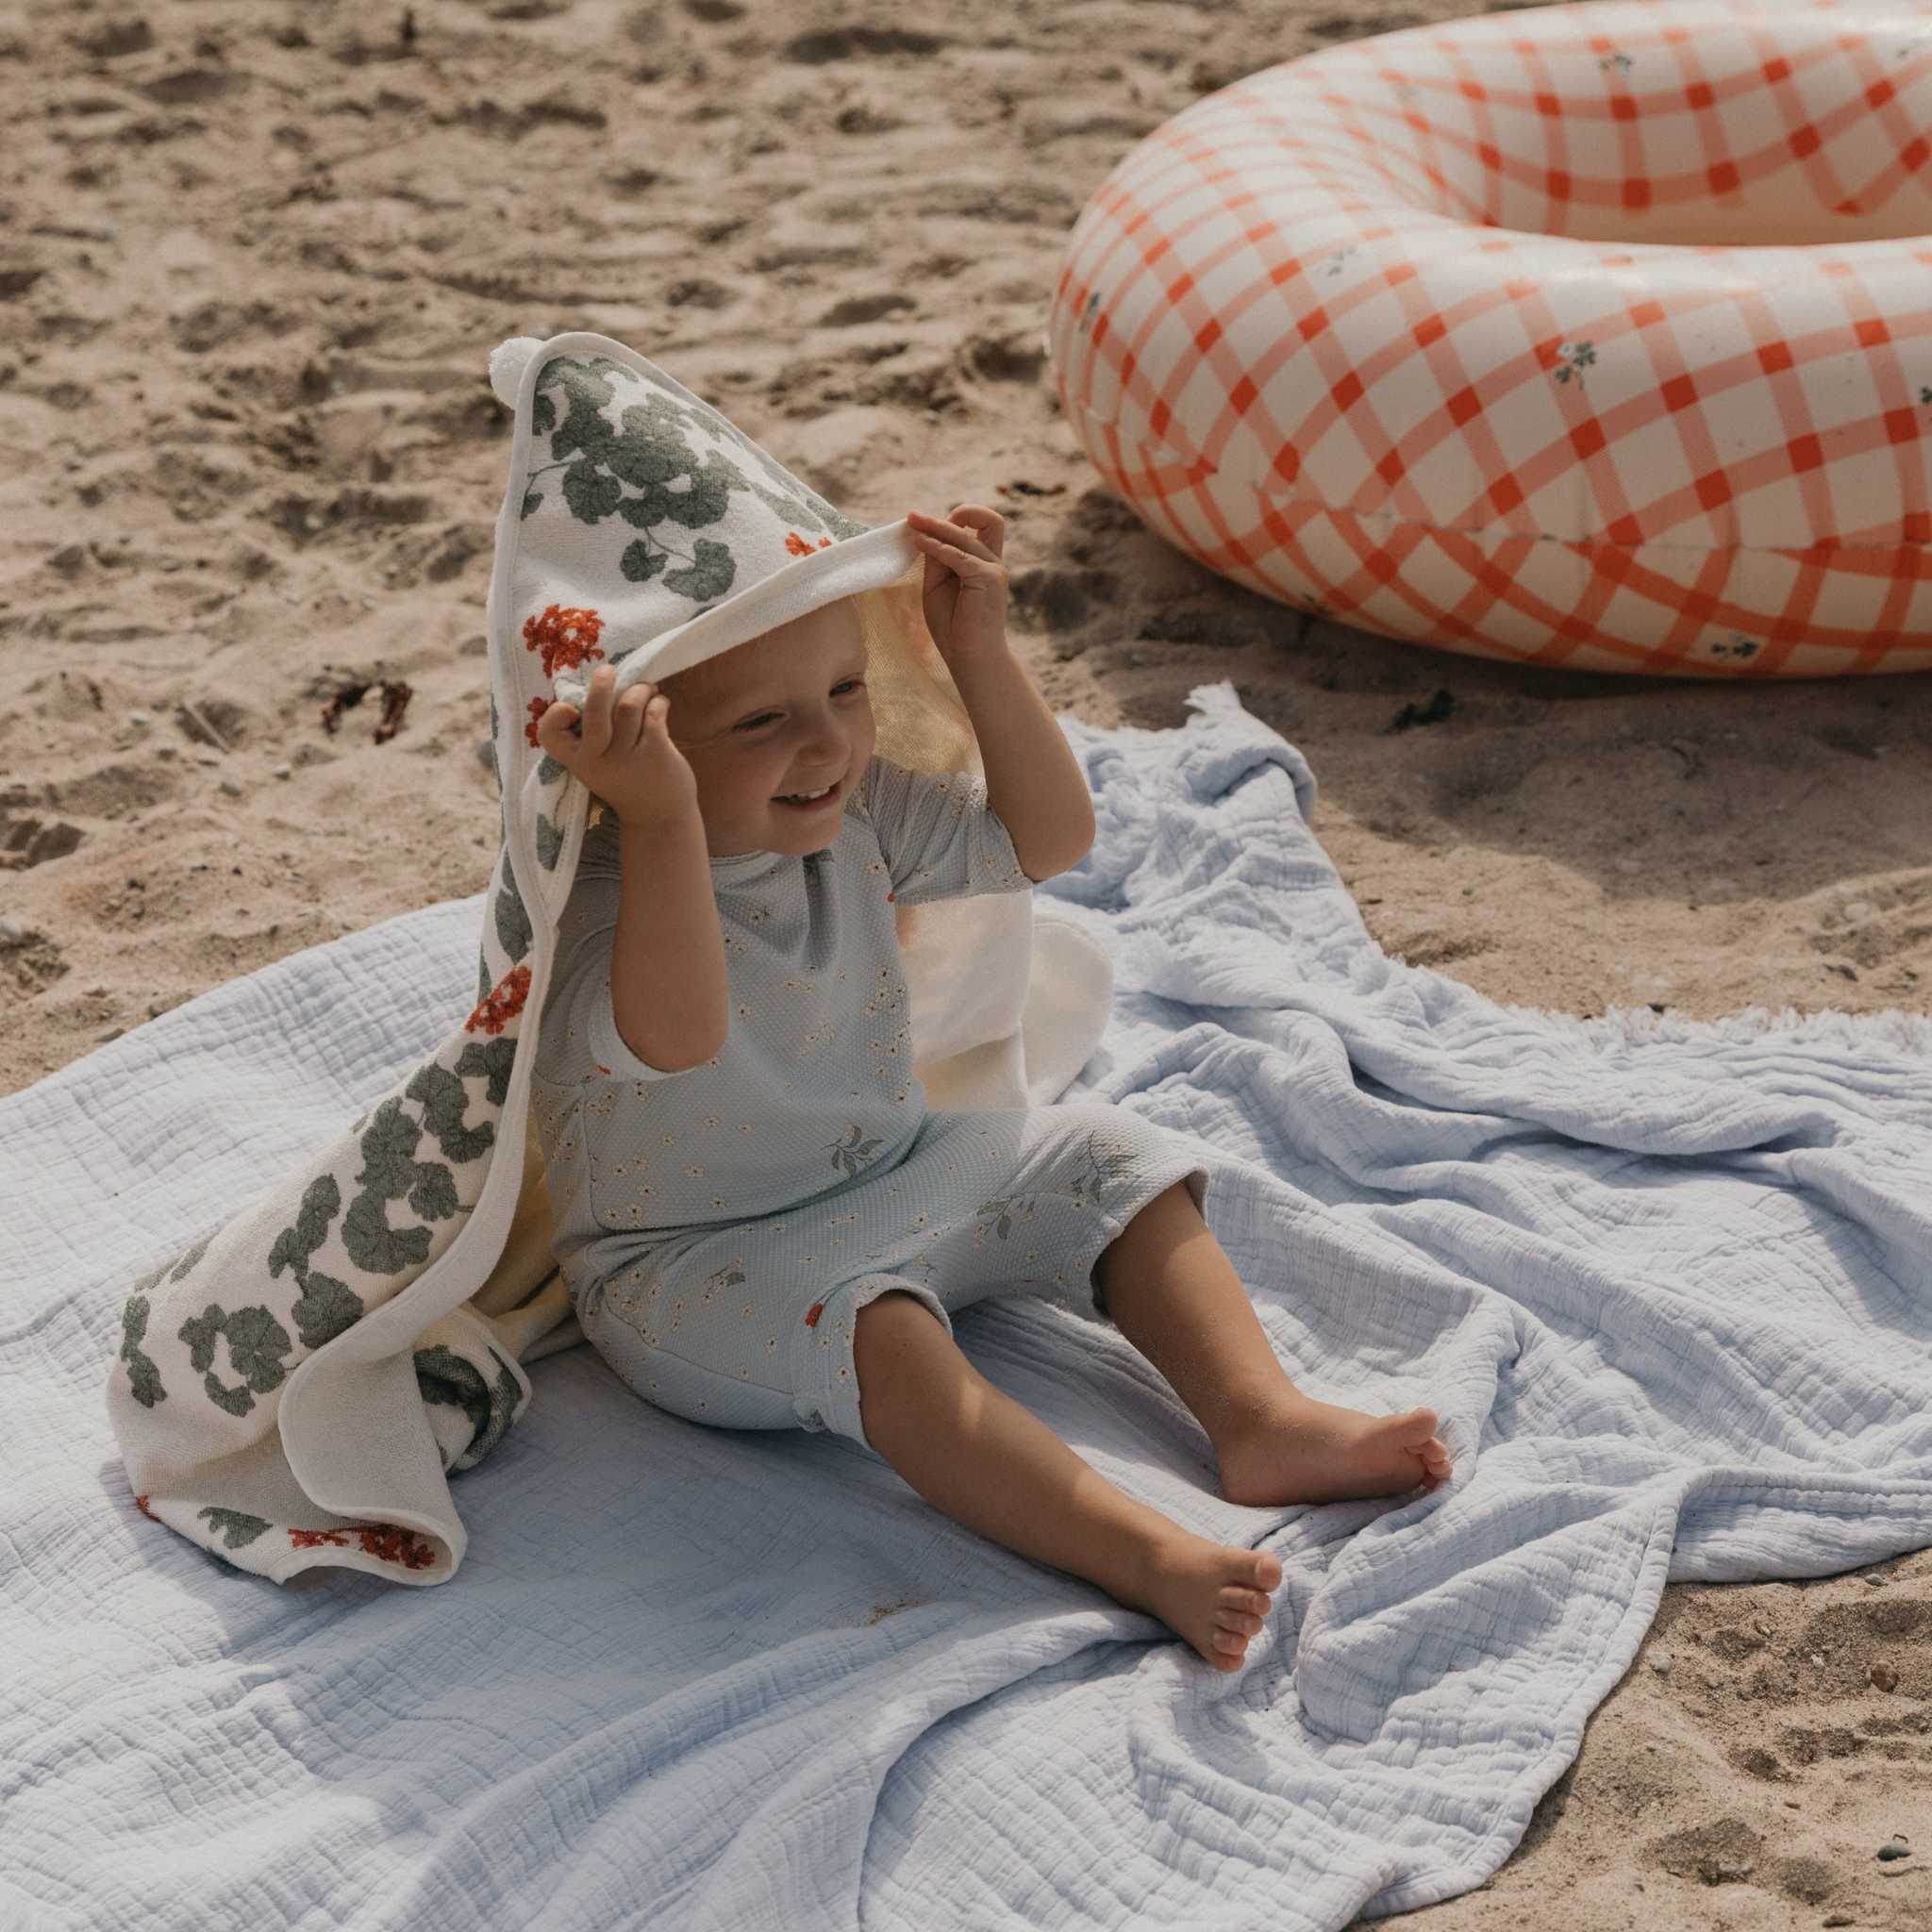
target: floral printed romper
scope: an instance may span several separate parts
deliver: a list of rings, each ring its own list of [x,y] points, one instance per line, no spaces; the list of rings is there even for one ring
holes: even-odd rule
[[[710,859],[732,994],[731,1032],[720,1053],[697,1068],[668,1074],[636,1058],[616,1033],[610,986],[620,862],[614,824],[607,819],[588,833],[558,933],[559,952],[542,1018],[532,1094],[557,1228],[555,1253],[587,1339],[626,1384],[652,1404],[698,1423],[734,1427],[832,1429],[876,1455],[863,1434],[854,1348],[857,1311],[885,1291],[910,1292],[952,1333],[950,1312],[994,1293],[1040,1293],[1090,1308],[1093,1262],[1141,1208],[1179,1179],[1203,1202],[1208,1172],[1193,1142],[1109,1104],[928,1112],[913,1069],[908,1001],[893,907],[1029,885],[981,780],[967,773],[934,778],[874,756],[849,799],[831,845],[804,858],[759,851]]]

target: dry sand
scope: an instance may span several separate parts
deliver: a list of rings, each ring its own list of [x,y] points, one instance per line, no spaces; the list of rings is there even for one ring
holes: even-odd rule
[[[1316,825],[1385,947],[1506,1000],[1588,1015],[1616,1005],[1706,1019],[1745,1008],[1925,1012],[1932,967],[1932,682],[1924,676],[1743,688],[1524,673],[1304,622],[1173,553],[1102,491],[1057,410],[1039,340],[1066,229],[1123,149],[1208,88],[1340,37],[1479,8],[986,1],[968,11],[748,8],[727,0],[428,0],[399,7],[69,4],[0,11],[0,112],[9,132],[0,203],[0,637],[13,701],[0,721],[1,1092],[12,1091],[220,981],[393,914],[481,891],[495,848],[482,614],[508,421],[486,387],[487,353],[506,336],[596,328],[653,357],[867,522],[981,500],[1008,517],[1017,643],[1052,706],[1097,724],[1176,725],[1191,685],[1232,677],[1245,705],[1307,752],[1324,790]],[[1653,1634],[1507,1865],[1482,1890],[1411,1917],[1435,1928],[1932,1924],[1932,1554],[1871,1572],[1799,1585],[1670,1589]],[[322,715],[341,676],[373,683],[330,732]],[[1391,728],[1441,691],[1454,708],[1437,723]]]

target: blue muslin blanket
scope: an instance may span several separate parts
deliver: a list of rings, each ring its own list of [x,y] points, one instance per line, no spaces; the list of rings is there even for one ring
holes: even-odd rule
[[[1208,1213],[1292,1379],[1317,1396],[1382,1411],[1433,1404],[1457,1465],[1452,1483],[1418,1499],[1263,1509],[1218,1499],[1206,1438],[1158,1374],[1114,1330],[1042,1300],[983,1301],[955,1324],[973,1361],[1110,1479],[1204,1536],[1274,1549],[1286,1574],[1242,1672],[1217,1674],[1155,1620],[958,1527],[837,1435],[711,1430],[645,1407],[583,1345],[538,1361],[532,1409],[457,1492],[475,1539],[461,1575],[431,1591],[328,1569],[271,1588],[143,1518],[129,1496],[100,1398],[128,1276],[265,1185],[433,1046],[470,991],[481,895],[391,920],[216,989],[0,1103],[0,1356],[9,1428],[0,1558],[0,1920],[11,1932],[513,1926],[794,1932],[1179,1925],[1328,1929],[1465,1892],[1501,1865],[1641,1641],[1666,1580],[1818,1576],[1932,1543],[1932,1024],[1909,1017],[1580,1022],[1507,1008],[1380,953],[1306,823],[1314,786],[1303,758],[1222,685],[1198,687],[1176,731],[1063,725],[1094,791],[1099,838],[1083,864],[1039,889],[1106,944],[1116,966],[1112,1024],[1066,1100],[1109,1100],[1200,1139],[1212,1172]]]

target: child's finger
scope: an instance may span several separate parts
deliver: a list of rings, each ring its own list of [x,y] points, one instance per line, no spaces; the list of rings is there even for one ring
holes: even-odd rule
[[[990,562],[999,561],[998,557],[976,533],[952,521],[909,512],[908,525],[915,538],[941,548],[949,548]]]
[[[984,506],[969,504],[956,507],[953,521],[976,531],[992,555],[998,557],[1003,555],[1004,519],[995,511]]]
[[[983,545],[968,548],[941,541],[928,533],[914,532],[915,538],[932,557],[962,579],[974,579],[984,575],[989,568],[997,568],[999,560],[984,551]]]

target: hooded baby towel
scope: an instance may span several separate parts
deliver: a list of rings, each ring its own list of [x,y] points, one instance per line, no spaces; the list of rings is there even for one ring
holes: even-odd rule
[[[446,1476],[475,1466],[525,1411],[533,1391],[525,1363],[582,1340],[555,1261],[540,1141],[528,1129],[528,1091],[541,1015],[591,803],[584,785],[536,746],[536,720],[554,699],[581,705],[596,660],[617,667],[616,691],[691,667],[832,601],[853,596],[865,625],[877,755],[925,774],[984,773],[970,717],[925,627],[920,600],[924,560],[903,522],[874,528],[844,515],[655,363],[604,335],[505,341],[491,357],[491,384],[515,418],[488,604],[491,733],[500,785],[499,852],[485,895],[475,1004],[436,1049],[311,1161],[131,1284],[106,1397],[131,1489],[143,1511],[231,1564],[278,1581],[325,1563],[430,1585],[453,1575],[467,1544]],[[897,908],[897,928],[911,994],[914,1067],[935,1107],[1028,1107],[1057,1099],[1098,1045],[1111,1001],[1107,958],[1072,922],[1036,916],[1025,891]]]

